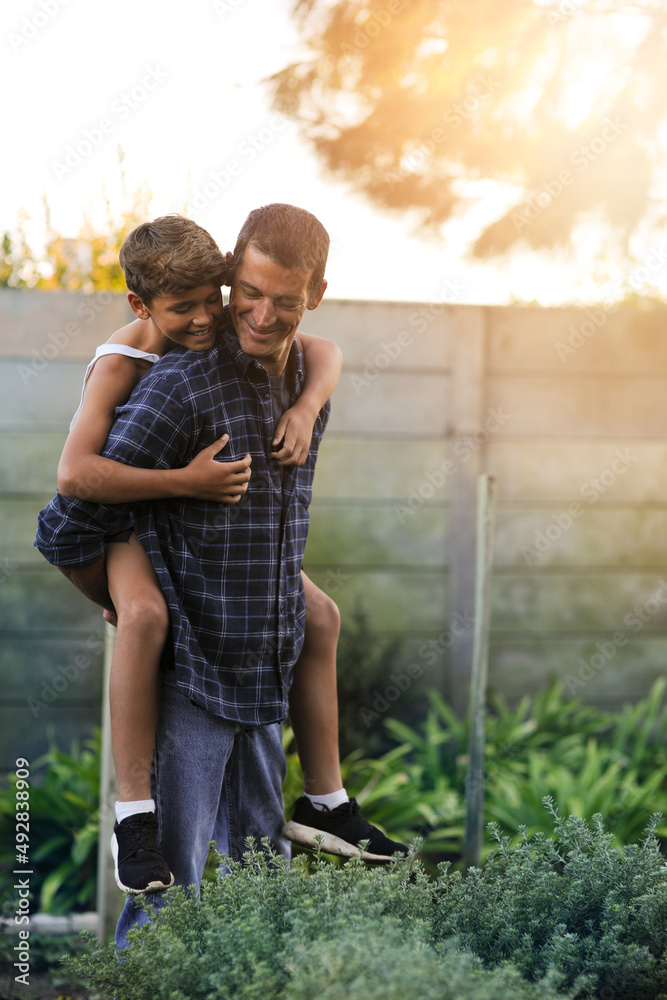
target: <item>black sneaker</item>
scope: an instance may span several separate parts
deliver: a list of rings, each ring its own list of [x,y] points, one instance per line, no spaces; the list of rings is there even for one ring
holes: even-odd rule
[[[121,891],[133,894],[153,893],[167,889],[174,883],[174,877],[157,847],[157,818],[153,812],[134,814],[124,819],[120,824],[116,822],[111,842],[111,848],[115,865],[115,881]]]
[[[360,855],[364,861],[389,862],[396,851],[407,856],[408,848],[401,843],[392,841],[363,817],[356,799],[352,798],[331,810],[326,807],[315,808],[307,797],[301,796],[295,803],[292,820],[283,826],[283,833],[289,840],[314,850],[318,845],[316,838],[321,838],[321,848],[323,852],[349,857]],[[366,849],[362,851],[356,846],[362,841],[369,841]]]

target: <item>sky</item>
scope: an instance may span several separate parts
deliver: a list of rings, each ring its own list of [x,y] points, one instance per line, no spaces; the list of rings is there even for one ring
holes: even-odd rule
[[[383,214],[347,185],[326,175],[298,132],[297,124],[271,111],[268,77],[305,53],[291,12],[292,0],[116,0],[112,5],[81,0],[8,0],[0,10],[0,42],[6,90],[3,113],[6,141],[0,189],[0,231],[14,229],[21,211],[29,214],[28,232],[36,245],[44,231],[44,198],[48,202],[52,224],[62,235],[75,237],[86,215],[102,227],[105,219],[105,193],[116,216],[121,210],[119,147],[122,151],[126,189],[131,192],[146,183],[152,192],[151,216],[182,210],[210,231],[223,250],[231,249],[243,220],[253,207],[282,200],[306,207],[319,217],[332,237],[327,297],[463,303],[499,303],[538,300],[545,304],[596,298],[591,288],[572,285],[568,271],[549,261],[469,264],[463,256],[468,234],[453,223],[438,240],[416,237],[413,217]]]

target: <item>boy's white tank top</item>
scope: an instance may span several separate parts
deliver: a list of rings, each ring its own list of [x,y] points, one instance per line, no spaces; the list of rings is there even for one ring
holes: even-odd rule
[[[88,365],[84,377],[81,398],[78,408],[71,421],[70,427],[70,431],[81,409],[85,392],[87,382],[94,366],[101,356],[117,354],[136,359],[140,359],[155,363],[159,360],[159,356],[153,353],[149,353],[120,343],[105,343],[97,348],[94,357]]]

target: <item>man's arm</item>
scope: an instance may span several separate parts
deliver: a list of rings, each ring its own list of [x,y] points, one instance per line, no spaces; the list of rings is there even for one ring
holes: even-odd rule
[[[58,567],[68,580],[88,598],[109,612],[115,615],[115,610],[108,589],[106,570],[106,560],[104,556],[94,564],[85,567],[63,566]]]

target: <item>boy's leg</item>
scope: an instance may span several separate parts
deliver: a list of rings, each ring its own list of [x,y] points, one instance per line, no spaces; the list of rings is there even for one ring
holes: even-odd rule
[[[169,625],[168,610],[156,576],[149,559],[133,532],[127,542],[112,542],[107,545],[107,574],[109,590],[117,616],[117,630],[110,676],[110,704],[112,739],[120,802],[151,799],[150,775],[159,705],[159,664]]]
[[[369,842],[367,851],[363,856],[368,860],[389,860],[396,851],[407,852],[405,845],[392,841],[365,820],[355,799],[349,799],[343,787],[339,761],[336,668],[336,650],[341,617],[335,603],[302,572],[306,609],[306,624],[303,648],[295,667],[289,700],[290,716],[304,779],[305,795],[296,801],[292,819],[283,829],[289,840],[314,848],[318,836],[323,837],[323,850],[348,857],[357,853],[356,846],[362,839]]]
[[[295,667],[289,697],[289,712],[304,779],[305,792],[314,796],[337,792],[343,785],[339,762],[336,663],[336,651],[340,625],[340,616],[336,604],[302,572],[306,609],[306,624],[303,647]]]
[[[199,887],[211,840],[215,840],[218,850],[241,861],[246,837],[269,837],[278,851],[289,858],[289,846],[281,831],[283,820],[282,784],[285,776],[285,759],[282,749],[280,724],[261,727],[244,727],[212,715],[195,705],[174,686],[173,677],[163,684],[154,763],[154,785],[157,802],[160,846],[174,873],[178,885]],[[126,902],[116,930],[116,947],[125,947],[127,933],[131,926],[146,922],[147,916],[130,897]],[[149,901],[158,908],[166,903],[164,893],[157,893]]]
[[[107,541],[106,552],[108,587],[115,610],[117,629],[109,683],[112,746],[120,796],[115,806],[116,820],[112,842],[116,881],[120,889],[135,894],[159,891],[173,884],[173,876],[157,845],[158,825],[151,790],[151,770],[159,706],[159,669],[161,655],[169,624],[166,604],[150,562],[133,531]]]

